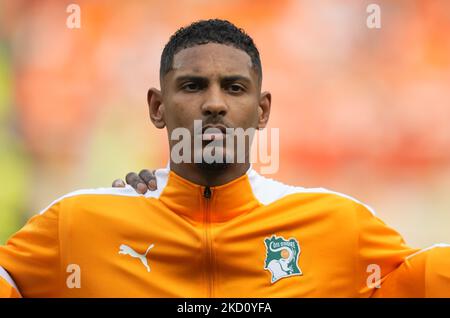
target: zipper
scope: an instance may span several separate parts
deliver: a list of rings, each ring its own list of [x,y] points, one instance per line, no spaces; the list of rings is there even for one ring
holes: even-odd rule
[[[206,186],[204,190],[204,194],[203,195],[205,199],[210,199],[211,197],[211,190],[209,186]]]
[[[207,293],[207,297],[214,297],[214,259],[212,242],[211,237],[211,217],[210,204],[212,195],[212,191],[209,186],[204,187],[203,195],[205,204],[204,205],[204,229],[205,227],[204,237],[206,248],[206,267]]]

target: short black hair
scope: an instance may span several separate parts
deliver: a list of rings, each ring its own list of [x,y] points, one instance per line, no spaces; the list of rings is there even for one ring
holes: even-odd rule
[[[246,52],[251,57],[252,66],[258,74],[260,83],[262,79],[262,68],[259,53],[252,39],[243,29],[239,28],[227,20],[215,19],[201,20],[193,23],[186,27],[179,28],[172,36],[169,41],[165,46],[161,56],[160,69],[160,77],[161,81],[166,74],[172,69],[174,55],[183,49],[199,45],[210,43],[215,43],[229,45]]]

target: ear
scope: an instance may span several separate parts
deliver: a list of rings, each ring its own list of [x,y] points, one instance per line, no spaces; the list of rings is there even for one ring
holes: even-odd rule
[[[147,98],[149,109],[150,118],[153,123],[157,128],[161,129],[165,127],[164,112],[165,110],[164,105],[162,102],[162,95],[160,91],[155,88],[150,88],[147,94]]]
[[[265,128],[269,119],[271,106],[271,96],[270,92],[262,92],[260,96],[259,106],[258,111],[258,129],[262,130],[263,129]]]

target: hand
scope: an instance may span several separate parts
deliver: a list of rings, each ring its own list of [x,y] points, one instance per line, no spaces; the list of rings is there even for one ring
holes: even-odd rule
[[[154,174],[155,170],[150,171],[146,169],[142,169],[138,176],[135,172],[131,172],[126,175],[126,183],[132,186],[137,192],[141,194],[145,194],[149,190],[154,192],[157,188],[156,178]],[[121,179],[117,179],[112,182],[112,187],[125,187],[125,182]]]

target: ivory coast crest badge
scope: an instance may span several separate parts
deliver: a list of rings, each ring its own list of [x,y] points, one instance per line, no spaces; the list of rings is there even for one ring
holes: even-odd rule
[[[272,235],[270,238],[265,238],[266,256],[264,269],[270,271],[272,276],[271,279],[271,283],[274,283],[282,278],[300,275],[302,275],[302,272],[298,265],[298,261],[300,253],[300,247],[298,241],[294,238],[285,239],[281,236]]]

